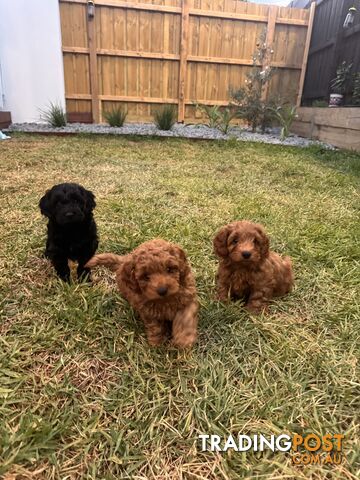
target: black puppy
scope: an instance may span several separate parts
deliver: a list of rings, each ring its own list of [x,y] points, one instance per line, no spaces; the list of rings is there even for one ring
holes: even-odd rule
[[[73,183],[64,183],[51,187],[40,200],[39,205],[42,214],[48,217],[49,221],[47,227],[48,233],[45,254],[51,261],[57,273],[62,280],[69,281],[70,275],[70,270],[68,264],[68,259],[79,262],[77,270],[78,277],[90,276],[90,269],[83,267],[94,254],[98,246],[97,229],[92,212],[96,205],[94,196],[92,192],[87,190],[80,185]]]

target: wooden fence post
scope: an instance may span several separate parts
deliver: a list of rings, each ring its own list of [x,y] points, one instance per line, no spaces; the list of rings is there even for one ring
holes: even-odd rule
[[[89,60],[90,76],[91,101],[92,103],[92,115],[93,123],[99,123],[100,119],[100,108],[99,101],[98,80],[97,56],[96,47],[96,31],[95,27],[96,15],[96,8],[94,5],[94,16],[89,16],[87,8],[86,10],[88,33]]]
[[[301,106],[302,95],[304,86],[306,70],[311,39],[314,19],[316,6],[316,2],[313,1],[310,8],[308,27],[307,28],[307,33],[303,58],[300,78],[298,95],[297,100],[297,107]]]
[[[185,92],[187,72],[188,39],[189,21],[189,0],[182,0],[181,32],[180,56],[179,75],[179,91],[178,95],[179,99],[178,108],[178,122],[184,122],[185,114]]]
[[[270,67],[271,61],[271,49],[272,51],[275,36],[276,20],[278,12],[278,6],[270,6],[269,9],[267,27],[266,42],[267,52],[264,63],[263,62],[262,69],[264,70],[268,67]],[[269,86],[269,82],[267,82],[264,87],[262,98],[264,100],[266,100],[268,96]]]

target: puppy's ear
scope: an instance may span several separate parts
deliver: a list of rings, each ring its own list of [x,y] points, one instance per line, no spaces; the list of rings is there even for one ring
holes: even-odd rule
[[[260,238],[260,246],[261,256],[264,258],[268,256],[269,254],[269,238],[266,233],[263,226],[260,224],[255,224],[255,229],[258,234]]]
[[[177,245],[172,245],[170,251],[171,255],[172,255],[179,259],[182,263],[186,263],[187,262],[187,258],[185,253],[183,249]]]
[[[182,284],[190,271],[190,267],[185,253],[183,249],[177,245],[173,245],[172,248],[171,253],[179,260],[180,280]]]
[[[44,196],[40,199],[39,206],[41,213],[45,216],[49,218],[51,217],[51,202],[50,204],[51,196],[51,190],[47,190]]]
[[[86,210],[90,213],[96,206],[95,198],[94,194],[91,191],[84,189],[84,193],[86,204]]]
[[[220,257],[224,258],[228,256],[227,240],[232,230],[232,229],[231,225],[227,225],[223,227],[217,232],[217,233],[213,241],[214,251],[217,256]]]
[[[141,293],[141,290],[135,276],[135,262],[133,258],[130,258],[123,263],[120,276],[122,282],[125,283],[130,290],[136,293]]]

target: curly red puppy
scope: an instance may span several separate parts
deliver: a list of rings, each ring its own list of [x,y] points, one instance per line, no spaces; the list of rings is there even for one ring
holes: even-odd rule
[[[257,313],[267,308],[269,301],[274,297],[281,296],[291,291],[294,282],[291,261],[289,257],[282,258],[276,253],[269,250],[269,240],[262,225],[246,221],[237,221],[222,227],[216,235],[213,242],[215,254],[219,257],[220,261],[217,274],[217,292],[219,301],[244,298],[246,308],[252,312]]]
[[[197,318],[198,306],[195,281],[185,254],[179,246],[161,239],[156,239],[143,243],[128,255],[122,256],[107,253],[95,255],[86,265],[91,268],[97,265],[103,265],[116,272],[116,278],[119,291],[122,295],[138,313],[144,324],[149,344],[154,346],[159,345],[166,339],[167,323],[171,321],[172,343],[180,347],[191,347],[197,339]]]

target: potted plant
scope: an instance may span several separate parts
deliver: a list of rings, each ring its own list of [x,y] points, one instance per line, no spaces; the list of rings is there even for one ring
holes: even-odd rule
[[[336,77],[330,81],[330,85],[332,92],[330,95],[329,107],[338,107],[342,104],[343,98],[345,93],[346,83],[350,76],[350,72],[352,67],[352,63],[348,65],[344,60],[338,67],[336,71]]]

